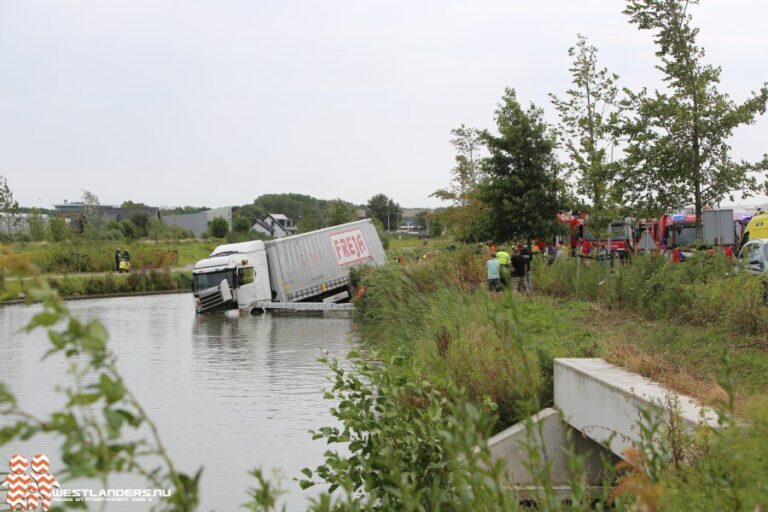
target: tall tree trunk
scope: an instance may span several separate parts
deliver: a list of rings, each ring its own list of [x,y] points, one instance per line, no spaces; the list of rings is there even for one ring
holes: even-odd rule
[[[698,107],[698,94],[696,90],[696,84],[694,83],[694,88],[692,96],[693,102],[693,131],[692,135],[693,165],[694,204],[696,223],[696,237],[697,245],[702,245],[703,241],[702,208],[701,173],[700,150],[699,116]]]

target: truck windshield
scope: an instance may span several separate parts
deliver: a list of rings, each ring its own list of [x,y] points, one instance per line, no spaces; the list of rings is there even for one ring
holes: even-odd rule
[[[630,237],[629,236],[627,225],[622,223],[623,224],[613,224],[611,227],[611,239],[616,240],[624,240]],[[587,227],[585,230],[585,239],[592,241],[597,241],[599,240]]]
[[[684,226],[678,235],[676,232],[675,239],[675,245],[680,246],[684,246],[695,245],[696,241],[696,230],[695,226]]]
[[[233,285],[233,274],[232,270],[225,270],[223,271],[194,274],[193,277],[192,287],[193,291],[202,290],[218,286],[225,278],[231,288]]]

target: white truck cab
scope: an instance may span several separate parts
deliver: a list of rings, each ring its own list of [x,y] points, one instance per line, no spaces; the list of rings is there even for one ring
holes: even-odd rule
[[[265,244],[262,240],[244,242],[217,246],[208,258],[198,261],[193,268],[192,290],[195,298],[196,311],[199,313],[233,309],[258,301],[271,301],[270,281]]]
[[[340,302],[350,299],[350,269],[360,265],[384,265],[387,257],[371,219],[358,221],[264,242],[259,240],[218,246],[208,258],[198,261],[193,270],[193,289],[198,313],[235,309],[247,310],[257,303],[270,302],[292,303],[303,302]]]
[[[768,272],[768,240],[764,239],[752,239],[742,246],[738,254],[738,260],[743,263],[744,267],[750,272],[755,273],[763,273]]]

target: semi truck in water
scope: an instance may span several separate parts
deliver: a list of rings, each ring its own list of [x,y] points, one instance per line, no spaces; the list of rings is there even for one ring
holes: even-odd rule
[[[339,302],[349,299],[349,270],[358,265],[382,265],[386,260],[384,250],[372,221],[368,219],[269,241],[259,240],[222,245],[215,248],[209,257],[197,262],[193,267],[192,288],[197,313],[207,313],[232,309],[249,310],[257,303],[274,302],[292,303],[303,302]]]

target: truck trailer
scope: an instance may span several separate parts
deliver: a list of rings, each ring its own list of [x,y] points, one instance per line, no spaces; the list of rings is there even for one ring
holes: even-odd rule
[[[193,269],[192,289],[198,314],[234,309],[249,310],[256,302],[339,302],[349,299],[349,270],[360,265],[383,265],[387,259],[372,220],[359,221],[269,241],[258,240],[217,246],[209,257],[197,262]]]

